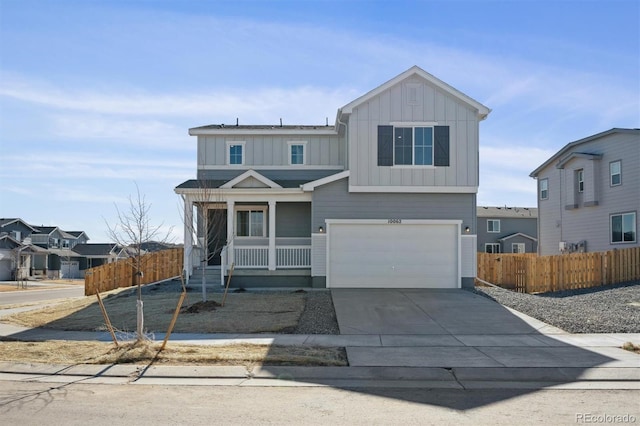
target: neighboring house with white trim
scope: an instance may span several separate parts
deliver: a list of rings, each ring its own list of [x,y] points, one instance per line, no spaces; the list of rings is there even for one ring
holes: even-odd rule
[[[537,253],[537,208],[523,207],[496,207],[482,206],[477,208],[477,239],[479,252],[494,253]]]
[[[615,128],[567,144],[529,175],[537,180],[538,194],[538,234],[540,255],[550,255],[565,252],[592,252],[639,246],[638,233],[638,216],[640,209],[640,129]]]
[[[479,123],[491,112],[488,108],[418,67],[413,67],[339,109],[334,125],[209,125],[190,129],[189,134],[197,137],[197,177],[176,186],[175,192],[183,197],[185,209],[185,274],[190,277],[198,263],[193,257],[194,243],[201,241],[206,248],[224,244],[222,255],[211,259],[209,269],[223,268],[223,274],[234,264],[232,287],[272,286],[450,288],[472,286],[476,271],[476,195],[478,188]],[[208,218],[215,214],[225,219],[220,225],[221,231],[205,235],[206,223],[193,224],[196,217]]]

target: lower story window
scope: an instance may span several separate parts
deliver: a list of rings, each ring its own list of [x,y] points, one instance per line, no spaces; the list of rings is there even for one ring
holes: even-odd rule
[[[634,212],[629,213],[617,214],[611,215],[611,242],[614,243],[636,242],[636,213]]]
[[[500,253],[500,244],[498,243],[486,243],[485,246],[485,252],[488,253]]]
[[[525,244],[523,243],[512,243],[512,253],[525,253]]]
[[[236,235],[239,237],[264,237],[266,228],[265,223],[265,210],[241,210],[237,211],[236,222]]]

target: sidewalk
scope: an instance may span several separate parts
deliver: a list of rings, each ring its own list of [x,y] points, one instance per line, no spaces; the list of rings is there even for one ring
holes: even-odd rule
[[[0,380],[81,383],[179,384],[215,386],[329,386],[345,388],[378,387],[472,389],[640,389],[640,355],[620,349],[624,342],[640,342],[640,334],[569,334],[519,313],[537,332],[528,334],[488,335],[284,335],[204,334],[173,333],[170,342],[189,344],[216,345],[243,343],[291,345],[346,346],[350,367],[297,367],[267,366],[248,368],[237,366],[93,365],[53,365],[0,362]],[[63,339],[111,341],[107,332],[72,332],[43,329],[31,329],[0,323],[0,336],[20,335],[20,339],[35,340]],[[154,340],[162,340],[164,335],[156,334]]]

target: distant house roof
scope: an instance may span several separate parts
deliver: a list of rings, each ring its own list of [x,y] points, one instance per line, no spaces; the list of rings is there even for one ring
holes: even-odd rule
[[[84,244],[78,244],[74,246],[72,250],[77,253],[83,256],[107,256],[116,253],[117,245],[113,243],[86,243]]]
[[[89,239],[88,235],[83,231],[67,231],[67,233],[75,237],[75,238],[79,238],[80,236],[84,234],[84,236],[88,239]]]
[[[511,218],[537,218],[538,214],[537,208],[531,207],[488,207],[481,206],[477,208],[477,217],[488,217]]]
[[[524,233],[519,232],[517,233],[510,234],[498,239],[500,241],[504,241],[518,236],[523,237],[529,239],[533,241],[537,241],[537,238],[536,238]]]
[[[18,241],[6,234],[2,235],[0,235],[0,248],[10,248],[12,249],[16,247],[20,246],[20,242]]]
[[[35,226],[36,233],[48,235],[55,231],[58,228],[54,226]]]
[[[18,222],[22,223],[22,224],[31,229],[33,230],[31,231],[36,231],[36,229],[21,219],[19,218],[0,218],[0,227],[4,227],[13,223]]]
[[[530,173],[530,177],[536,178],[540,172],[555,161],[562,161],[567,153],[574,148],[575,148],[582,144],[613,134],[620,133],[640,136],[640,129],[611,128],[611,129],[573,142],[570,142],[552,156],[536,169]],[[588,155],[594,153],[579,153]],[[640,137],[638,141],[640,144]]]

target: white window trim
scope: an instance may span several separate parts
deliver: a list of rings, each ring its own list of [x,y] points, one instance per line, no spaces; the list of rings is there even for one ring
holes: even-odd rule
[[[226,141],[226,165],[234,167],[244,166],[246,157],[245,141]],[[238,145],[242,146],[242,156],[240,164],[231,164],[231,151],[230,151],[232,146],[236,146]]]
[[[485,243],[485,253],[495,254],[499,254],[500,252],[500,244],[498,243]],[[487,249],[490,246],[498,249],[497,250],[497,251],[488,252]]]
[[[499,219],[487,219],[487,232],[490,233],[500,233],[501,224]],[[495,226],[493,228],[495,229],[491,230],[489,228],[489,224],[491,223],[497,223],[497,229],[496,231]]]
[[[395,122],[390,123],[393,127],[393,163],[392,168],[406,168],[435,169],[435,131],[434,129],[437,123],[409,122],[407,123]],[[412,164],[396,164],[396,160],[395,155],[396,151],[395,146],[395,134],[396,128],[412,128]],[[432,136],[431,164],[419,165],[421,164],[415,164],[415,128],[430,128]]]
[[[525,253],[526,251],[525,243],[512,243],[512,253]],[[514,248],[518,248],[518,250],[514,252]],[[520,248],[522,248],[521,252],[520,249]]]
[[[548,200],[549,196],[549,187],[548,178],[544,178],[539,181],[539,198],[542,200]],[[544,191],[546,191],[546,196],[543,196],[543,191],[542,185],[544,181],[546,184],[546,189],[545,187]]]
[[[638,232],[637,219],[637,215],[635,211],[628,212],[616,213],[610,214],[609,221],[609,226],[610,230],[609,234],[610,238],[610,244],[634,244],[638,241],[638,237],[637,230]],[[632,241],[613,241],[613,231],[612,220],[614,216],[620,216],[624,217],[626,215],[633,215],[634,219],[633,224],[634,222],[634,233],[635,239]],[[624,227],[622,230],[623,239],[624,237]],[[623,222],[624,225],[624,219]]]
[[[234,231],[235,237],[241,239],[262,238],[266,238],[268,234],[267,233],[267,216],[268,206],[262,205],[242,205],[240,206],[235,206],[234,213],[234,227],[235,227]],[[241,211],[247,211],[251,212],[260,211],[263,213],[262,227],[263,231],[262,236],[251,236],[251,222],[249,217],[249,235],[243,236],[238,235],[238,226],[239,222],[237,217],[237,213]]]
[[[287,142],[288,148],[288,164],[291,166],[302,166],[307,164],[307,141],[289,141]],[[303,148],[303,159],[302,164],[293,164],[292,161],[292,146],[294,146],[295,145],[301,145]]]
[[[618,186],[622,185],[622,167],[621,160],[610,161],[609,165],[610,185],[611,187]],[[618,172],[620,182],[616,184],[613,183],[613,177],[614,175],[611,168],[614,163],[618,163],[619,165],[619,174]]]

